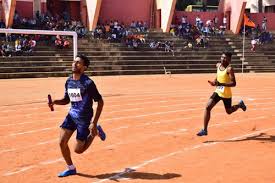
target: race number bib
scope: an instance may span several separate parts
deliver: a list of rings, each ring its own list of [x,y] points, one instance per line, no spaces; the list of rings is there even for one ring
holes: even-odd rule
[[[82,101],[82,98],[81,93],[79,88],[73,89],[69,88],[68,90],[68,94],[71,102],[77,102]]]
[[[224,88],[226,87],[223,86],[218,86],[216,87],[217,91],[218,91],[222,93],[224,92]]]

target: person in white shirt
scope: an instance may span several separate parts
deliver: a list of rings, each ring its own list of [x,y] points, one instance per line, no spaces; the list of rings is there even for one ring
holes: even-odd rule
[[[251,40],[251,51],[254,52],[256,51],[256,44],[257,42],[255,38]]]
[[[223,25],[225,28],[226,30],[227,28],[227,17],[225,15],[223,18]]]
[[[196,17],[196,26],[199,27],[200,25],[201,19],[199,15]]]

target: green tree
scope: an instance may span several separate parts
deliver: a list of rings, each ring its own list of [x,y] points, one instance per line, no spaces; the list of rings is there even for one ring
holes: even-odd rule
[[[195,0],[177,0],[176,6],[176,10],[179,11],[184,11],[188,5],[190,5],[195,4]]]
[[[177,0],[176,6],[176,10],[179,11],[184,11],[188,5],[202,5],[204,4],[206,6],[217,6],[219,5],[219,1],[221,0],[199,0],[201,1],[195,0]]]
[[[218,6],[219,5],[219,1],[221,0],[207,0],[207,5],[212,6]]]

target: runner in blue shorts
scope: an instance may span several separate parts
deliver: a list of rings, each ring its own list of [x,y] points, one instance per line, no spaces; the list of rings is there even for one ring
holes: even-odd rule
[[[101,127],[97,125],[100,116],[103,108],[104,103],[102,97],[98,91],[95,84],[88,76],[84,74],[85,70],[88,68],[90,61],[86,56],[82,55],[78,55],[75,59],[72,64],[72,76],[67,79],[65,86],[65,94],[63,99],[59,100],[55,100],[48,106],[52,107],[54,105],[65,105],[71,103],[71,107],[67,116],[64,121],[61,125],[60,142],[60,146],[63,157],[65,161],[68,166],[68,169],[62,172],[57,176],[62,177],[76,174],[76,168],[73,164],[70,153],[68,142],[75,130],[77,131],[76,140],[76,144],[74,150],[76,153],[80,154],[87,150],[93,141],[94,137],[98,134],[101,140],[105,140],[105,134]],[[91,122],[93,115],[93,101],[98,103],[95,115],[93,119],[92,124]]]

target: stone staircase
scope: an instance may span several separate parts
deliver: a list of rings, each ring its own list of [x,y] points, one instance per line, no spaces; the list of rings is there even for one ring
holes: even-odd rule
[[[105,40],[81,39],[78,41],[79,53],[87,55],[91,60],[91,65],[86,73],[89,75],[126,75],[149,74],[165,74],[165,69],[173,74],[192,73],[212,73],[216,72],[215,64],[220,60],[221,52],[226,49],[233,49],[236,51],[232,58],[232,64],[237,72],[241,72],[241,67],[240,52],[237,52],[240,40],[232,36],[232,42],[237,45],[235,49],[231,44],[225,44],[226,38],[210,37],[209,48],[196,48],[192,50],[184,48],[186,40],[176,37],[174,37],[167,33],[155,32],[149,32],[147,39],[147,43],[152,40],[165,41],[174,41],[174,54],[165,52],[161,50],[156,51],[149,48],[148,44],[142,44],[138,49],[129,48],[120,43],[110,43]],[[71,49],[67,50],[59,50],[51,46],[42,45],[38,45],[32,56],[16,56],[5,58],[0,58],[0,78],[13,78],[36,77],[55,77],[68,76],[71,72],[71,65],[73,57],[73,53]],[[251,72],[253,69],[252,60],[245,66],[245,72]],[[261,56],[257,57],[263,59],[266,55]]]
[[[251,39],[246,37],[245,41],[244,54],[244,72],[275,72],[275,46],[273,43],[269,43],[264,45],[257,46],[256,51],[257,52],[253,52],[250,50],[251,46]],[[241,36],[231,35],[227,35],[226,38],[227,43],[228,43],[237,55],[241,61],[243,58],[243,39]]]

